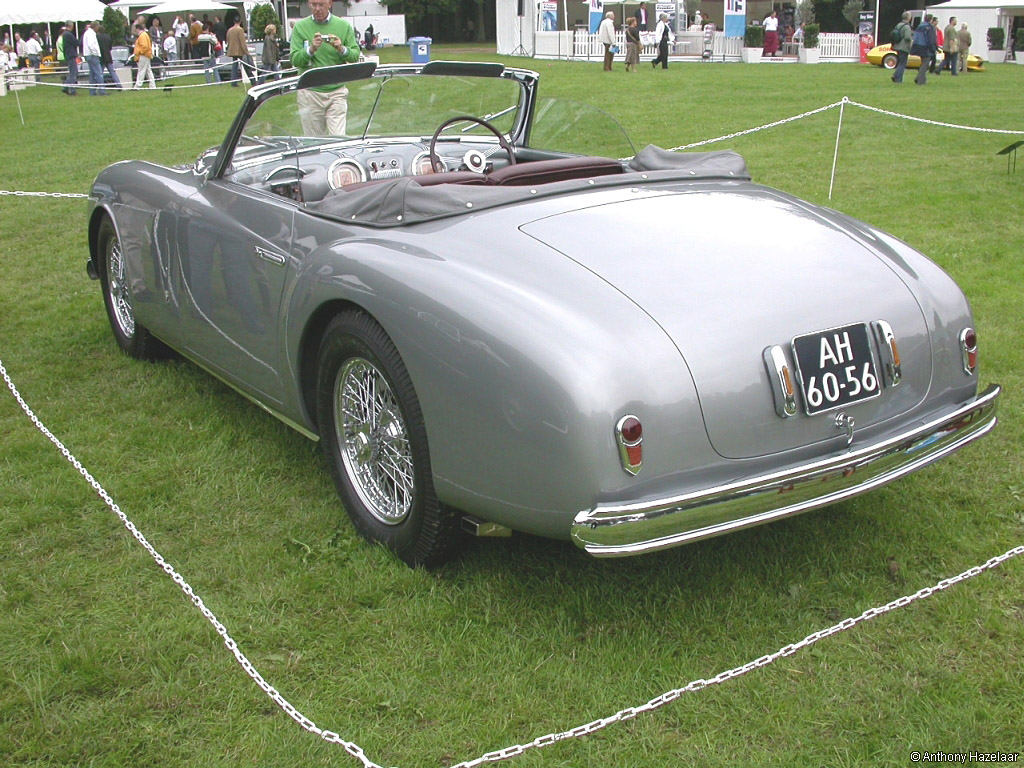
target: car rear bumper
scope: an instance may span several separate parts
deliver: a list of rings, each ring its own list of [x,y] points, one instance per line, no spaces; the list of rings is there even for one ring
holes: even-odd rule
[[[600,505],[577,514],[571,529],[572,541],[592,555],[603,557],[627,556],[672,547],[784,518],[840,501],[889,483],[953,452],[990,432],[997,423],[996,408],[1001,389],[994,384],[971,402],[946,415],[889,438],[848,453],[781,471],[682,495],[638,503]]]

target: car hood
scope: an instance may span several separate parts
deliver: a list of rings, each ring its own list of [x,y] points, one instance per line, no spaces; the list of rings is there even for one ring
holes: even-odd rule
[[[896,332],[905,375],[899,386],[847,409],[860,430],[896,418],[920,403],[928,391],[933,363],[926,320],[908,284],[914,281],[909,267],[849,219],[766,188],[746,184],[726,190],[720,188],[633,190],[637,197],[550,216],[521,226],[521,230],[596,274],[655,321],[672,340],[688,366],[696,386],[709,439],[717,452],[727,458],[754,458],[821,442],[846,443],[832,413],[806,416],[801,397],[797,416],[785,420],[776,414],[770,381],[762,356],[766,346],[781,345],[792,365],[791,341],[795,336],[857,323],[886,320]],[[879,353],[872,342],[877,369]]]

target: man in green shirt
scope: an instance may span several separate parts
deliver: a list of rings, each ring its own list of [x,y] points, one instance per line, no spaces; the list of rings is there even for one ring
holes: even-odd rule
[[[290,41],[290,61],[301,73],[313,67],[331,66],[358,61],[359,51],[353,27],[345,20],[331,14],[332,0],[309,0],[308,4],[312,15],[296,23]],[[345,135],[348,89],[340,85],[300,90],[297,95],[299,115],[304,133],[311,136]]]

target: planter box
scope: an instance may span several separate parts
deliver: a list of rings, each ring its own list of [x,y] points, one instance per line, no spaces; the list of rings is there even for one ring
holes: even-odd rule
[[[988,63],[1000,63],[1004,62],[1006,53],[1004,49],[988,49],[985,61]]]
[[[757,63],[761,61],[762,48],[743,48],[741,52],[741,58],[744,63]]]
[[[1024,65],[1024,51],[1015,51],[1015,59],[1016,63]]]
[[[820,61],[820,48],[804,48],[802,45],[798,50],[798,60],[803,63],[816,64]]]

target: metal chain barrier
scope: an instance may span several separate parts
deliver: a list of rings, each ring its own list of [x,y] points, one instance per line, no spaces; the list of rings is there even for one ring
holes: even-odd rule
[[[542,748],[560,741],[577,738],[596,732],[614,723],[626,721],[655,710],[687,694],[732,680],[795,653],[837,633],[848,630],[861,623],[935,594],[996,567],[1014,557],[1024,554],[1024,546],[1018,546],[960,574],[878,607],[870,608],[855,618],[848,618],[744,665],[722,672],[710,679],[696,679],[684,686],[666,692],[641,705],[625,708],[608,717],[598,719],[566,731],[549,733],[530,742],[487,753],[478,758],[456,764],[453,768],[470,768],[513,758],[529,750]],[[339,745],[366,768],[383,768],[367,757],[361,747],[343,739],[336,733],[321,728],[300,712],[266,681],[242,652],[223,625],[173,566],[166,561],[129,519],[105,490],[61,442],[40,421],[21,396],[0,359],[0,373],[18,404],[34,425],[76,469],[160,567],[173,580],[213,627],[242,668],[265,694],[303,729],[330,743]]]
[[[696,679],[684,686],[666,692],[641,705],[625,708],[610,716],[594,720],[566,731],[550,733],[528,742],[487,753],[478,758],[456,764],[453,768],[469,768],[510,759],[530,750],[542,748],[560,741],[581,737],[660,708],[687,693],[692,693],[742,676],[878,616],[928,597],[994,568],[1014,557],[1024,554],[1024,546],[1019,546],[959,574],[879,607],[871,608],[854,618],[848,618],[744,665],[723,672],[710,679]],[[343,739],[336,733],[321,728],[300,712],[266,681],[242,652],[225,627],[178,572],[148,541],[96,480],[57,438],[38,419],[19,393],[0,359],[0,373],[16,401],[35,426],[77,470],[162,570],[173,580],[213,627],[239,664],[262,691],[302,728],[329,743],[340,745],[366,768],[383,768],[367,757],[361,747]],[[948,128],[1000,134],[1024,135],[1024,131],[979,128],[918,118],[858,103],[844,97],[840,101],[794,116],[719,137],[676,147],[670,151],[681,151],[755,133],[818,114],[847,104],[885,115]],[[32,192],[0,190],[0,196],[66,198],[87,198],[86,193]],[[207,83],[177,87],[206,87]]]
[[[88,198],[87,194],[80,193],[40,192],[13,191],[5,190],[0,190],[0,197],[4,196],[27,197],[40,197],[63,198]]]
[[[880,114],[936,126],[970,131],[1011,135],[1024,135],[1024,130],[992,129],[956,124],[916,117],[859,103],[844,96],[840,101],[794,116],[778,120],[764,125],[701,141],[672,148],[671,151],[681,151],[755,133],[818,114],[837,107],[848,105],[857,107]]]

